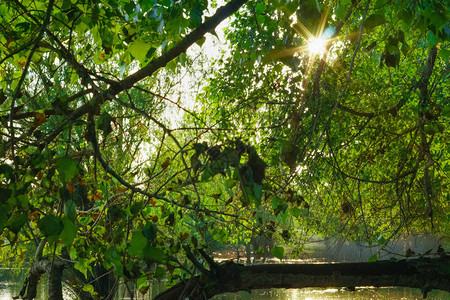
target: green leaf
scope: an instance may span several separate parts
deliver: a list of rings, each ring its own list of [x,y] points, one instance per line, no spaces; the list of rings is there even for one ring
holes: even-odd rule
[[[120,256],[116,251],[114,246],[110,246],[105,252],[105,259],[114,266],[116,275],[121,276],[123,275],[123,265],[120,259]]]
[[[27,215],[25,213],[18,215],[14,215],[10,217],[5,226],[7,228],[13,232],[16,233],[26,224],[27,220]]]
[[[367,18],[364,23],[364,28],[370,30],[378,26],[383,25],[386,21],[384,15],[378,14],[373,14],[368,17]]]
[[[0,236],[6,224],[7,218],[7,212],[6,207],[5,207],[2,205],[0,205]]]
[[[258,15],[257,18],[258,23],[261,25],[263,25],[263,24],[265,21],[265,17],[261,15]]]
[[[378,258],[377,254],[372,255],[369,259],[368,262],[376,262]]]
[[[404,53],[402,54],[406,56],[410,49],[411,48],[407,45],[409,44],[403,43],[401,48],[401,52]]]
[[[399,18],[401,19],[405,26],[410,26],[412,21],[413,21],[414,17],[412,13],[409,9],[403,9],[399,14]]]
[[[96,293],[94,288],[93,285],[89,284],[83,286],[83,291],[87,292],[88,293],[93,296],[97,295],[97,293]]]
[[[265,4],[260,2],[260,3],[257,4],[255,8],[256,13],[259,14],[260,14],[265,11],[267,7],[266,6]]]
[[[335,13],[338,18],[338,19],[343,20],[345,17],[347,13],[347,10],[346,5],[340,4],[340,5],[336,7],[335,12]]]
[[[212,167],[206,166],[201,174],[201,182],[205,182],[213,176],[213,172],[211,168]]]
[[[206,37],[202,37],[202,38],[196,41],[196,43],[199,47],[203,47],[202,46],[206,40]]]
[[[253,194],[255,198],[255,202],[256,206],[259,206],[261,204],[262,192],[262,186],[256,183],[253,183]]]
[[[285,203],[282,199],[278,197],[274,197],[272,200],[272,206],[273,210],[275,210],[279,207]]]
[[[297,207],[292,207],[290,210],[290,214],[295,217],[296,217],[296,218],[300,216],[301,212],[301,209]]]
[[[196,8],[190,11],[190,18],[195,26],[197,26],[201,24],[202,22],[202,17],[203,13],[201,9],[197,8]]]
[[[150,44],[146,43],[139,38],[130,44],[128,49],[131,54],[137,59],[140,61],[138,62],[142,62],[145,60],[147,52],[150,50],[151,46]]]
[[[133,256],[138,256],[142,255],[143,250],[145,247],[147,243],[147,239],[143,235],[141,230],[136,230],[134,231],[133,231],[131,240],[130,244],[128,248],[128,253]]]
[[[164,251],[158,248],[147,246],[144,250],[144,258],[149,261],[152,262],[162,262],[165,256]]]
[[[103,112],[100,116],[96,124],[97,128],[103,131],[103,138],[106,139],[106,138],[112,131],[111,123],[113,120],[112,116],[108,113],[107,112]]]
[[[380,235],[377,240],[378,240],[379,244],[382,245],[386,244],[387,240],[385,239],[383,235]]]
[[[149,222],[148,224],[147,222],[143,229],[143,235],[151,242],[155,240],[157,233],[157,228],[155,224]]]
[[[441,48],[439,52],[439,57],[440,55],[445,62],[449,57],[450,55],[450,50],[443,48]]]
[[[143,276],[139,278],[136,281],[136,286],[139,287],[143,286],[147,286],[147,278],[148,280],[147,276]]]
[[[70,199],[66,201],[64,205],[64,213],[68,218],[70,220],[73,222],[75,222],[76,218],[76,210],[75,203],[71,200]]]
[[[38,221],[38,227],[41,231],[46,237],[51,236],[55,236],[61,233],[61,232],[63,228],[63,224],[59,218],[53,215],[47,215]]]
[[[1,166],[0,164],[0,174],[3,174],[6,178],[11,179],[14,171],[14,169],[10,166],[6,164],[2,164]]]
[[[134,216],[135,216],[143,209],[144,205],[144,203],[140,202],[136,202],[132,204],[130,208],[130,213]]]
[[[82,273],[85,277],[87,280],[87,271],[90,271],[92,274],[92,268],[90,265],[91,259],[85,259],[81,257],[78,257],[78,261],[75,263],[74,268]]]
[[[161,267],[157,267],[154,273],[154,276],[159,280],[165,279],[164,278],[166,272],[165,269]]]
[[[12,194],[12,190],[10,189],[4,188],[0,188],[0,203],[4,203],[9,200]]]
[[[270,251],[273,256],[281,260],[283,259],[284,253],[284,249],[283,247],[275,246],[270,250]]]
[[[71,220],[66,216],[65,215],[62,219],[63,229],[60,234],[60,238],[61,238],[63,243],[64,243],[69,249],[72,244],[76,236],[77,232],[77,227],[73,221]]]
[[[74,177],[77,172],[77,166],[78,162],[73,159],[68,157],[59,158],[55,165],[55,167],[58,171],[60,175],[63,182],[67,182]]]

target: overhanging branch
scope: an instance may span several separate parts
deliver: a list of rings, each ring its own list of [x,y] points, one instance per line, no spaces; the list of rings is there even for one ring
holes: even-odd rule
[[[166,66],[171,61],[183,53],[192,45],[199,40],[208,32],[212,31],[217,25],[237,11],[247,0],[232,0],[224,6],[218,9],[217,12],[180,41],[179,43],[162,55],[148,63],[147,65],[133,74],[116,83],[111,85],[106,91],[95,94],[91,102],[83,105],[71,113],[67,117],[59,126],[49,133],[43,141],[43,143],[49,143],[58,136],[71,121],[75,120],[88,113],[92,108],[112,99],[117,95],[123,91],[130,88],[135,84],[141,80],[152,75],[158,70]]]

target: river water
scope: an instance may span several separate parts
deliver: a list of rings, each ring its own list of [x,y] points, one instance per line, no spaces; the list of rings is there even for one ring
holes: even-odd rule
[[[357,291],[347,291],[343,289],[330,288],[276,289],[254,290],[252,293],[244,292],[225,294],[215,296],[212,300],[293,300],[300,299],[317,300],[322,299],[326,300],[335,299],[399,299],[403,300],[416,299],[422,299],[422,294],[419,289],[401,288],[376,288],[363,287],[355,289]],[[20,291],[24,276],[24,274],[15,274],[10,270],[4,269],[0,269],[0,300],[11,300],[13,296],[17,296]],[[156,283],[148,292],[145,296],[141,295],[136,295],[134,299],[145,300],[149,300],[163,290],[163,283]],[[439,291],[431,291],[428,295],[427,299],[435,300],[450,299],[450,293]],[[39,287],[37,300],[48,300],[45,287],[45,281]],[[116,299],[131,299],[127,294],[123,288],[120,288]],[[76,299],[67,288],[64,294],[65,300],[71,300]]]

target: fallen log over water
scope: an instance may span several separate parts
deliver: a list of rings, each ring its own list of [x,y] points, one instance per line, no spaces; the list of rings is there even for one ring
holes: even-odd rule
[[[200,275],[178,284],[156,296],[154,300],[179,299],[201,299],[210,298],[216,295],[229,292],[248,291],[256,289],[284,288],[329,287],[347,287],[366,286],[385,287],[390,286],[416,288],[422,289],[425,299],[428,292],[434,289],[450,292],[450,255],[437,258],[424,258],[395,261],[384,261],[357,263],[305,264],[266,264],[250,266],[246,266],[230,262],[219,264],[209,262],[210,269]]]

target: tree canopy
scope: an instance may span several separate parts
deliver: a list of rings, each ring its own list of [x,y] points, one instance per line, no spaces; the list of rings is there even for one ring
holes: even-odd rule
[[[21,296],[32,298],[41,273],[59,274],[70,268],[69,284],[83,297],[106,297],[98,281],[107,279],[113,292],[119,282],[134,282],[143,293],[148,289],[148,280],[166,278],[173,284],[213,270],[212,251],[225,244],[248,244],[253,237],[264,237],[274,242],[269,253],[278,258],[302,254],[303,245],[313,236],[344,238],[381,248],[405,233],[418,232],[448,238],[450,231],[450,172],[449,9],[447,1],[360,0],[232,0],[227,3],[203,0],[108,0],[5,0],[0,2],[0,227],[4,259],[34,260]],[[205,47],[213,42],[222,44],[222,52],[211,58]],[[215,28],[226,19],[224,35]],[[256,255],[264,255],[264,249],[255,249]],[[445,245],[437,251],[445,257]]]

